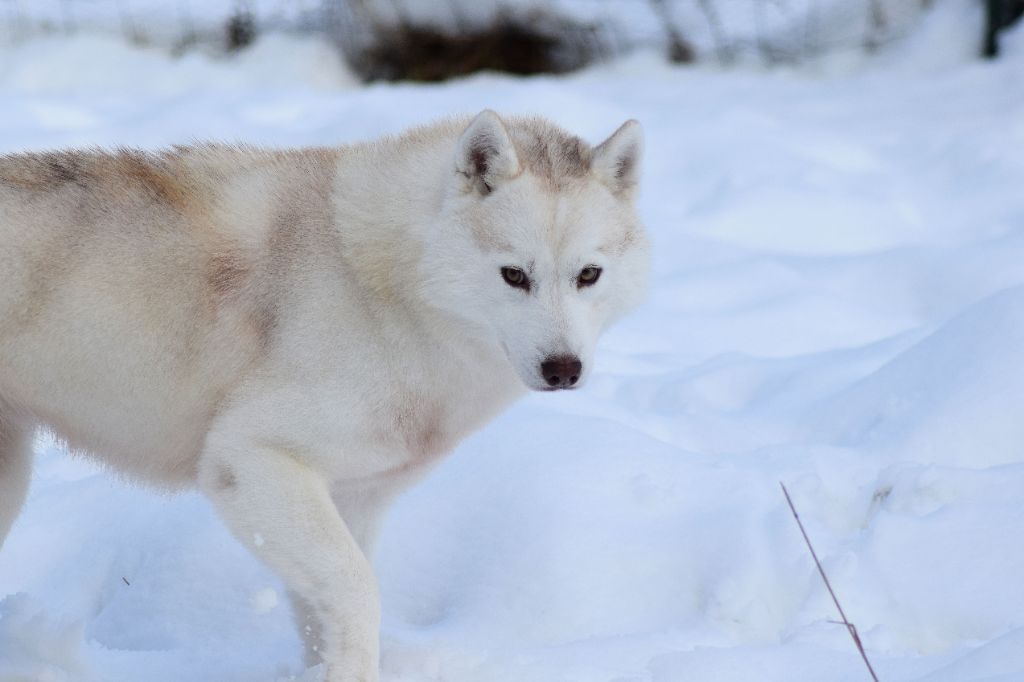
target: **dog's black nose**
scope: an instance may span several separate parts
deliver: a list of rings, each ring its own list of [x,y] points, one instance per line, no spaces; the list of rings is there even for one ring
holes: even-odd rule
[[[554,388],[569,388],[576,384],[581,376],[582,364],[577,357],[568,355],[550,357],[541,363],[541,373],[548,385]]]

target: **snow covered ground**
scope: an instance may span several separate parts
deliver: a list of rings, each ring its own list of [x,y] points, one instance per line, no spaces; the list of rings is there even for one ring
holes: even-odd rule
[[[568,395],[533,395],[463,445],[427,481],[400,500],[388,520],[376,562],[384,601],[383,665],[386,682],[725,682],[868,679],[833,609],[778,487],[787,483],[849,617],[856,623],[881,679],[926,682],[1024,681],[1024,105],[1024,33],[1016,31],[1004,62],[938,69],[894,55],[844,76],[672,69],[645,55],[566,78],[510,79],[487,75],[440,86],[389,85],[355,88],[325,54],[280,43],[262,58],[217,63],[214,77],[180,59],[111,57],[109,45],[85,45],[79,58],[43,68],[50,50],[0,64],[0,151],[90,144],[155,146],[206,137],[287,146],[367,139],[441,116],[483,109],[544,113],[596,143],[629,116],[643,121],[649,142],[641,204],[656,246],[651,302],[605,338],[591,385]],[[305,674],[282,585],[234,541],[199,495],[165,496],[127,486],[42,439],[29,503],[0,554],[0,681],[266,682]],[[76,84],[90,58],[109,65],[85,87]]]

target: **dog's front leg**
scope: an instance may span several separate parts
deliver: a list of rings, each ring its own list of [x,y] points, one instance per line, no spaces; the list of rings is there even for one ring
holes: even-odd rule
[[[291,591],[303,599],[318,626],[322,648],[319,653],[326,666],[326,682],[376,682],[378,678],[380,608],[375,580],[371,567],[337,511],[322,477],[284,451],[255,446],[243,449],[233,446],[220,448],[208,447],[200,462],[200,484],[235,535],[281,577]]]

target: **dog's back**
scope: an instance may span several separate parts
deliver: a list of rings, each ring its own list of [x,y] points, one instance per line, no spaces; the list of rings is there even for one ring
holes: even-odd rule
[[[256,360],[272,331],[268,311],[259,309],[262,294],[252,288],[269,284],[254,271],[265,259],[258,251],[266,245],[255,238],[248,242],[244,224],[252,203],[232,194],[232,187],[275,186],[275,191],[259,200],[299,203],[307,208],[325,195],[333,168],[324,153],[291,155],[215,146],[154,154],[135,152],[68,152],[0,156],[0,380],[0,402],[54,429],[74,447],[103,454],[118,469],[172,487],[194,479],[195,460],[216,407],[242,369]]]

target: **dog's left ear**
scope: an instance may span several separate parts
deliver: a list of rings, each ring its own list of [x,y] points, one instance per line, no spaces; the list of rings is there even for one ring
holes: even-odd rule
[[[641,126],[638,121],[631,119],[625,123],[593,151],[591,166],[593,173],[617,195],[628,195],[636,186],[639,174],[639,167],[643,146],[643,135]]]
[[[481,194],[488,194],[502,182],[519,174],[520,164],[512,142],[505,125],[494,111],[484,110],[473,119],[459,139],[456,150],[456,170],[470,181],[472,187],[476,188]]]

